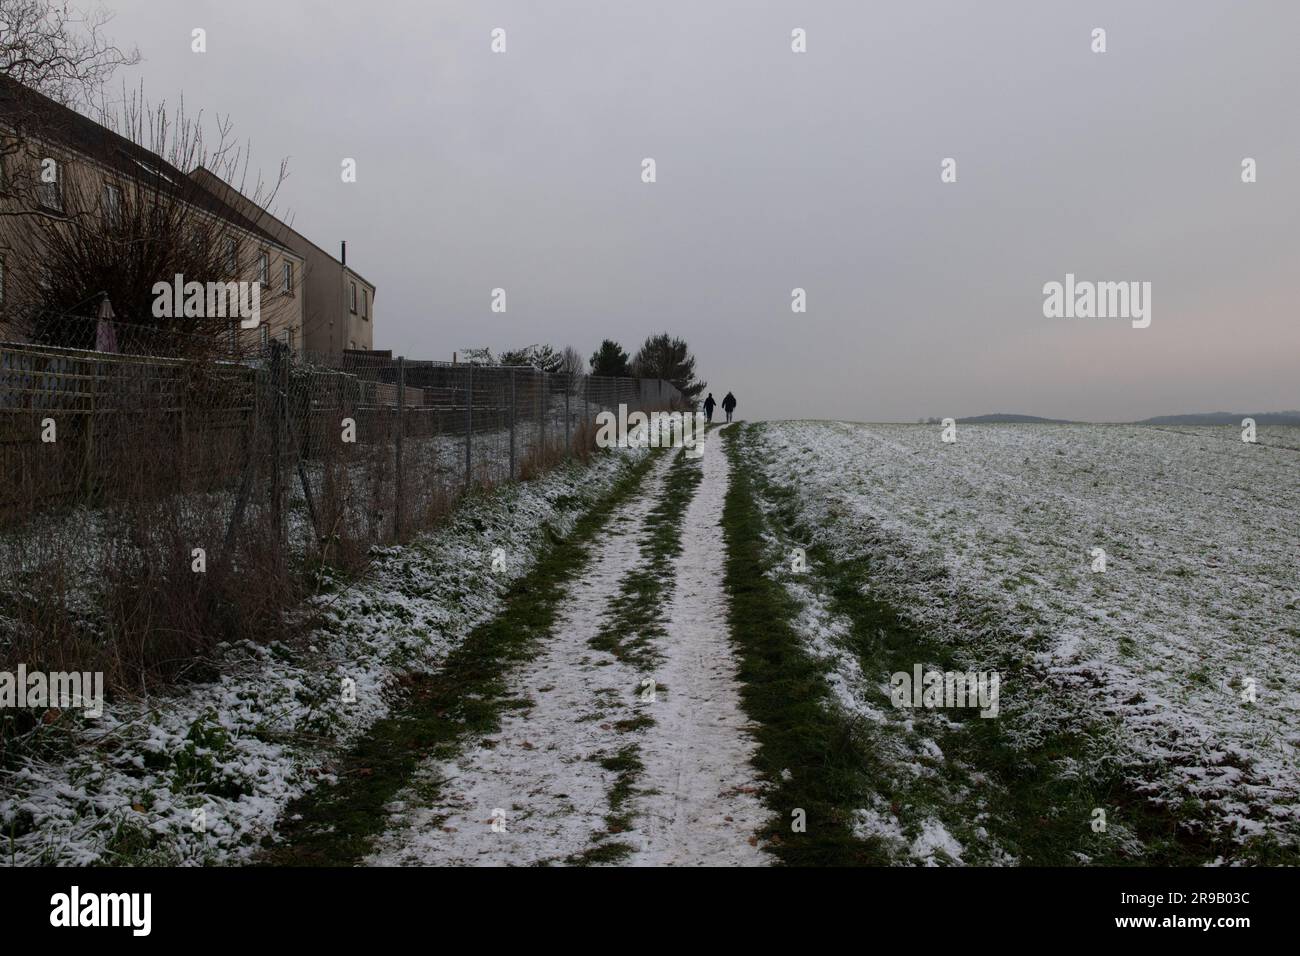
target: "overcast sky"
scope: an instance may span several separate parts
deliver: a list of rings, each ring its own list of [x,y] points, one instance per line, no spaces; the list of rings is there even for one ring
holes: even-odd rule
[[[1300,408],[1300,3],[1180,0],[1109,3],[723,0],[302,2],[286,0],[111,0],[114,38],[138,45],[145,61],[124,78],[150,96],[229,115],[265,170],[291,160],[279,204],[304,234],[332,252],[347,238],[350,264],[377,285],[375,346],[412,357],[449,359],[455,349],[548,342],[589,352],[607,335],[633,350],[647,334],[665,329],[687,339],[714,394],[735,391],[742,416],[905,420],[1006,411],[1101,421],[1210,410],[1255,411]],[[1152,282],[1152,325],[1136,330],[1124,319],[1045,319],[1044,282],[1079,279]],[[1241,183],[1242,158],[1258,161],[1258,183]],[[807,289],[807,314],[791,313],[792,288]],[[358,183],[341,182],[342,158],[357,159]],[[508,312],[490,312],[492,288],[506,288]],[[939,182],[944,157],[957,159],[957,183]],[[807,30],[807,54],[790,51],[793,28]],[[492,54],[490,31],[505,28],[507,53]],[[191,53],[193,28],[207,30],[207,53]],[[641,182],[642,158],[655,158],[658,182]],[[1107,53],[1091,52],[1093,28],[1106,29]]]

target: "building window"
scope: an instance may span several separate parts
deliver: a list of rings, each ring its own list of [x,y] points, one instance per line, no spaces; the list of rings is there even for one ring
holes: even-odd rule
[[[282,290],[284,294],[292,295],[294,290],[293,262],[289,261],[285,261],[283,268],[283,283]]]
[[[368,289],[362,288],[362,318],[368,320],[369,317],[368,312]]]
[[[121,191],[116,185],[106,184],[104,188],[104,206],[107,222],[113,226],[119,226],[121,222]]]
[[[270,260],[269,253],[266,251],[260,251],[258,261],[258,280],[263,287],[269,286]]]
[[[350,283],[350,301],[349,306],[351,314],[357,314],[357,285],[354,281]]]
[[[237,240],[233,237],[228,236],[224,238],[225,262],[225,266],[227,274],[230,278],[236,278],[238,275],[238,245]]]
[[[41,205],[54,210],[63,211],[63,199],[61,185],[61,169],[58,163],[52,159],[46,158],[41,161],[38,174],[39,185],[38,190],[38,198]]]

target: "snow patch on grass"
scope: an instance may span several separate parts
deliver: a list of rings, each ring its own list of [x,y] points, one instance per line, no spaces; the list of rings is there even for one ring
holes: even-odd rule
[[[790,422],[765,425],[759,437],[770,480],[797,493],[805,522],[837,559],[870,558],[872,594],[907,613],[912,622],[953,645],[973,669],[996,669],[998,660],[1019,660],[1043,676],[1035,687],[1003,687],[1007,731],[1028,744],[1050,728],[1110,729],[1107,742],[1137,789],[1174,810],[1187,828],[1205,827],[1242,842],[1258,835],[1293,846],[1300,823],[1300,613],[1297,428],[1261,428],[1259,445],[1243,444],[1235,428],[1163,429],[1135,426],[960,426],[956,444],[944,444],[933,426]],[[1105,548],[1109,562],[1105,574],[1090,571],[1093,547]],[[1247,700],[1251,681],[1258,700]]]
[[[504,486],[492,494],[466,500],[440,528],[403,547],[378,548],[365,578],[322,595],[310,603],[319,625],[304,646],[242,644],[223,646],[216,664],[220,677],[164,697],[111,702],[101,720],[85,723],[71,716],[37,733],[22,757],[0,771],[0,861],[11,865],[148,863],[187,864],[233,862],[253,856],[289,801],[331,777],[329,753],[355,739],[390,709],[401,674],[432,668],[476,626],[496,615],[508,586],[531,568],[549,533],[565,534],[581,514],[612,486],[628,460],[642,451],[595,457],[588,466],[566,465],[535,481]],[[505,571],[492,572],[492,550],[505,550]],[[345,678],[355,685],[355,699],[344,693]]]

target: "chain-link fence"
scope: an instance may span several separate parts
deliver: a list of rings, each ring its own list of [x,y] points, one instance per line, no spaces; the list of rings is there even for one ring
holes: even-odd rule
[[[289,361],[285,352],[272,352],[270,376],[287,376],[284,387],[292,408],[288,425],[303,432],[301,459],[310,465],[299,483],[310,515],[317,482],[348,481],[360,468],[372,481],[366,495],[344,495],[330,513],[347,526],[349,537],[370,541],[397,539],[426,525],[463,491],[530,476],[566,457],[587,454],[592,446],[596,414],[624,403],[629,409],[680,408],[680,395],[671,384],[658,380],[603,378],[580,374],[550,373],[533,368],[472,365],[408,359],[370,352],[347,353],[337,369]],[[318,515],[320,538],[331,540],[339,530]],[[391,468],[379,466],[375,458],[391,460]]]
[[[669,382],[544,372],[536,369],[417,361],[371,352],[348,352],[341,361],[315,362],[265,336],[242,356],[193,358],[195,343],[180,336],[84,319],[86,329],[74,345],[0,342],[0,572],[8,585],[0,600],[0,632],[47,632],[57,619],[62,647],[120,632],[155,635],[159,621],[183,639],[170,651],[183,660],[196,641],[264,632],[266,613],[290,604],[313,568],[357,569],[373,545],[398,542],[431,525],[468,491],[534,475],[569,456],[585,456],[594,446],[594,419],[601,410],[681,408],[681,395]]]

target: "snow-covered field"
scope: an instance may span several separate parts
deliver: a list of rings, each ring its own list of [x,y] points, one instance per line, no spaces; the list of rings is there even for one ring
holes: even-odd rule
[[[1161,428],[1130,426],[959,425],[956,443],[942,443],[940,426],[791,422],[762,425],[757,448],[769,481],[796,492],[805,525],[839,559],[873,555],[871,588],[922,627],[960,648],[972,668],[1012,657],[1029,662],[1045,679],[1033,688],[1002,687],[1015,733],[1033,736],[1036,722],[1083,721],[1105,728],[1132,784],[1190,821],[1241,841],[1255,836],[1295,846],[1300,823],[1300,428],[1262,427],[1257,445],[1243,443],[1237,428]],[[1095,571],[1098,547],[1105,551],[1105,571]]]
[[[218,863],[250,857],[290,800],[330,777],[329,755],[390,711],[394,680],[406,670],[431,668],[476,626],[497,614],[509,584],[530,569],[550,527],[562,534],[610,488],[628,461],[645,453],[633,450],[595,457],[588,467],[566,465],[533,482],[508,485],[462,504],[448,524],[402,548],[377,549],[371,570],[360,583],[325,593],[314,603],[321,624],[306,647],[240,645],[225,647],[218,679],[167,697],[110,703],[101,719],[40,730],[17,765],[0,770],[0,862],[7,865],[141,862]],[[493,570],[493,552],[500,548],[505,570]]]

